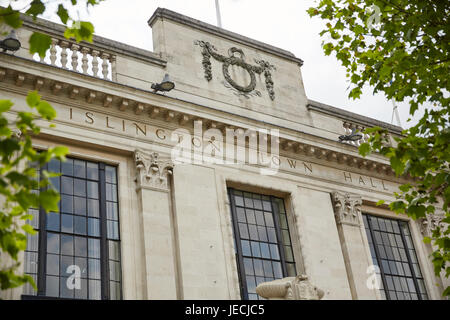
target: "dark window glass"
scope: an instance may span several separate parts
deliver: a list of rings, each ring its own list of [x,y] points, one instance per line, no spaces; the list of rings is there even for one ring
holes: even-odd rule
[[[363,219],[374,264],[380,268],[380,274],[382,282],[381,287],[381,291],[383,299],[396,300],[407,300],[428,299],[423,279],[417,259],[407,222],[368,215],[364,214]]]
[[[256,288],[258,284],[289,276],[295,276],[296,272],[285,208],[283,199],[229,189],[236,242],[238,246],[237,258],[239,266],[242,295],[244,299],[254,300],[263,299],[256,294]]]
[[[46,214],[45,211],[33,208],[28,211],[34,218],[28,222],[38,233],[34,236],[28,236],[27,250],[25,252],[25,272],[33,277],[38,288],[37,292],[28,284],[24,289],[24,295],[34,295],[58,298],[83,299],[121,299],[121,267],[119,217],[116,168],[103,164],[68,158],[66,162],[52,161],[47,165],[47,170],[61,174],[60,177],[52,178],[52,184],[60,193],[61,199],[59,205],[61,213],[52,213]]]

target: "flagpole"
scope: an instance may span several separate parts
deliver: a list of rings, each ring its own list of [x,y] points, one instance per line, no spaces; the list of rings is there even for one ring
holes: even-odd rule
[[[221,28],[222,28],[221,14],[220,9],[219,0],[215,0],[216,8],[217,24],[218,27]]]

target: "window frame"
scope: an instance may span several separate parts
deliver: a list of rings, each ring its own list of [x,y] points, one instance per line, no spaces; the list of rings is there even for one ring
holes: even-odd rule
[[[278,209],[274,204],[274,199],[281,199],[285,208],[291,249],[293,253],[293,262],[295,271],[297,272],[297,266],[298,262],[296,262],[293,241],[292,242],[293,236],[289,227],[288,210],[284,198],[277,197],[260,193],[257,193],[243,189],[238,189],[231,187],[227,187],[227,195],[230,202],[231,215],[233,228],[233,238],[235,249],[235,256],[237,265],[240,294],[242,300],[249,300],[249,294],[246,282],[246,276],[244,264],[244,258],[239,230],[237,213],[235,199],[232,191],[246,192],[259,195],[264,195],[270,198],[271,208],[275,231],[277,238],[277,245],[279,253],[283,277],[288,277],[287,263],[293,263],[291,262],[287,262],[282,237],[282,231],[280,225],[280,213]],[[266,258],[261,260],[267,260]],[[271,261],[275,260],[269,259]]]
[[[99,228],[100,235],[97,237],[90,237],[88,234],[84,235],[72,235],[82,237],[88,240],[89,238],[99,239],[100,243],[100,300],[110,300],[111,297],[110,286],[111,279],[110,274],[110,264],[109,241],[117,241],[119,245],[118,257],[120,265],[120,296],[116,300],[123,300],[123,277],[120,223],[120,212],[118,182],[119,177],[117,164],[109,164],[97,159],[92,160],[68,156],[67,158],[73,160],[79,160],[98,164],[99,220]],[[46,295],[47,257],[47,234],[48,232],[60,235],[65,233],[61,231],[56,232],[47,230],[47,223],[48,215],[42,207],[39,208],[38,241],[38,250],[37,254],[38,258],[37,277],[36,285],[38,290],[35,295],[25,294],[20,295],[22,300],[86,300],[91,301],[91,299],[56,297]],[[117,239],[108,239],[107,219],[106,178],[106,166],[114,167],[115,171],[116,177],[117,218],[118,227],[117,234]],[[43,170],[48,170],[48,163],[38,170],[40,176]],[[87,176],[84,180],[88,182]],[[61,188],[58,193],[61,195]],[[56,214],[61,214],[61,211]],[[62,278],[60,274],[59,278]]]
[[[424,300],[422,295],[426,295],[428,300],[430,299],[430,293],[426,283],[426,278],[419,254],[421,252],[417,248],[413,235],[413,231],[410,224],[411,220],[403,218],[395,217],[386,214],[382,215],[374,213],[369,210],[363,210],[362,215],[362,226],[367,242],[369,253],[371,257],[371,262],[373,258],[377,261],[383,288],[379,288],[380,293],[383,292],[385,299],[383,300],[392,300],[390,296],[385,271],[381,261],[383,258],[379,251],[378,245],[381,245],[377,242],[374,232],[372,218],[378,218],[386,220],[390,220],[399,224],[399,235],[400,235],[410,271],[417,297],[417,300]],[[413,250],[417,260],[417,264],[421,275],[420,280],[422,279],[425,290],[423,293],[418,283],[418,278],[414,269],[412,259],[410,253],[411,248]],[[401,224],[404,224],[408,229],[412,244],[412,248],[408,246],[404,231]],[[367,228],[372,240],[375,257],[372,256],[369,240],[366,233]],[[364,221],[365,216],[368,224],[366,228]],[[397,262],[398,260],[386,259],[384,260]],[[391,232],[379,231],[387,234],[391,234]],[[385,248],[384,241],[380,244]]]

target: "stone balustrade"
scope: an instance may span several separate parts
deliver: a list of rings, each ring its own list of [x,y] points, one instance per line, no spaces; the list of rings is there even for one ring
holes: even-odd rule
[[[111,53],[96,49],[94,45],[89,45],[89,46],[64,39],[52,38],[52,44],[45,57],[41,58],[38,54],[33,55],[33,59],[47,64],[89,75],[99,78],[108,80],[115,81],[116,77],[116,56]]]

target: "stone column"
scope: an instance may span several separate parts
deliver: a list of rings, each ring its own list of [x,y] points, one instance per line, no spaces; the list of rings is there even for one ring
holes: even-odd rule
[[[147,292],[147,299],[177,299],[177,274],[175,248],[172,217],[171,182],[171,176],[173,172],[173,165],[171,161],[160,159],[158,153],[147,154],[139,150],[135,152],[135,159],[137,171],[137,175],[136,180],[141,222],[141,229],[145,260],[145,272]]]
[[[368,268],[371,263],[370,252],[365,246],[363,238],[364,229],[361,214],[362,198],[358,195],[352,195],[347,193],[333,192],[332,197],[333,204],[336,222],[340,240],[348,278],[353,300],[360,299],[377,299],[376,290],[370,289],[367,285],[367,281],[371,275],[367,273]]]

